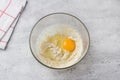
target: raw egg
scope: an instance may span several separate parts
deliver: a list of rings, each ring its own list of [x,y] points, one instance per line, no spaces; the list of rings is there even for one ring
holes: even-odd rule
[[[76,45],[74,40],[68,38],[63,40],[63,44],[62,45],[64,49],[69,51],[72,52],[75,48]]]

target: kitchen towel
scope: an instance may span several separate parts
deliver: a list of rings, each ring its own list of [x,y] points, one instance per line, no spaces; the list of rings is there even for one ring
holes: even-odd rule
[[[7,45],[14,30],[15,26],[18,21],[20,16],[24,9],[27,3],[27,1],[25,0],[1,0],[0,5],[0,49],[5,49]]]

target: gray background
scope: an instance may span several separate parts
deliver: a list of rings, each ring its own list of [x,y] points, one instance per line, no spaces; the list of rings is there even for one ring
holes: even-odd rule
[[[22,16],[21,17],[9,44],[6,51],[0,51],[0,80],[119,80],[120,76],[120,0],[28,0],[28,4]],[[55,70],[47,68],[38,63],[34,58],[31,53],[29,47],[29,43],[28,41],[30,32],[34,24],[42,17],[48,14],[54,12],[64,12],[72,14],[79,18],[84,22],[88,29],[90,34],[91,39],[91,43],[90,48],[87,55],[85,57],[80,63],[76,65],[71,68],[63,70]]]

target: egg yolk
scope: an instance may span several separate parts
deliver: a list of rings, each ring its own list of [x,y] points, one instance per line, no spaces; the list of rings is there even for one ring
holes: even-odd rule
[[[72,52],[75,48],[76,45],[74,40],[68,38],[63,40],[63,44],[62,45],[64,49],[69,51]]]

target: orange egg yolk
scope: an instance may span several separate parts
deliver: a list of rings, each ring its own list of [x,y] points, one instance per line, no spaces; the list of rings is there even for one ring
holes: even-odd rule
[[[76,45],[74,40],[68,38],[63,40],[63,44],[62,45],[64,49],[69,51],[72,52],[75,48]]]

